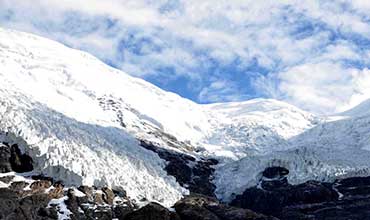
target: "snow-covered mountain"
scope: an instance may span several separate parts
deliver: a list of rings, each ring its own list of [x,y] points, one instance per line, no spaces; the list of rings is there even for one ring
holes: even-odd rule
[[[346,114],[346,119],[329,122],[325,117],[319,117],[283,102],[269,99],[259,99],[241,102],[200,105],[157,87],[140,79],[132,77],[103,63],[87,53],[68,48],[56,42],[30,34],[10,30],[0,29],[0,137],[1,141],[18,143],[23,151],[32,156],[35,161],[35,171],[58,179],[62,179],[69,184],[106,185],[113,187],[123,187],[131,198],[138,200],[143,198],[161,202],[169,207],[188,191],[163,169],[167,163],[155,153],[140,146],[140,140],[145,140],[163,148],[191,156],[197,158],[215,158],[222,162],[216,167],[215,183],[217,195],[222,199],[229,200],[232,193],[240,193],[247,187],[258,183],[262,171],[268,166],[279,165],[287,167],[292,173],[289,178],[294,182],[301,182],[308,179],[328,179],[340,175],[368,174],[370,145],[369,147],[370,117],[365,115]]]
[[[288,139],[286,143],[286,149],[274,151],[270,153],[257,155],[243,158],[240,160],[226,164],[216,171],[216,194],[221,198],[228,201],[233,198],[232,194],[238,194],[242,193],[244,189],[258,184],[261,178],[261,171],[268,167],[277,166],[284,167],[290,170],[289,181],[294,184],[302,183],[309,180],[330,181],[339,178],[343,178],[357,176],[370,176],[370,114],[368,114],[368,109],[362,107],[368,105],[369,101],[366,101],[353,109],[345,113],[327,117],[327,122],[323,121],[316,126]],[[233,179],[228,178],[233,175]]]
[[[254,99],[249,101],[241,102],[223,103],[206,105],[204,106],[210,114],[217,114],[217,123],[213,128],[213,132],[206,139],[203,143],[208,152],[216,156],[226,156],[231,158],[238,159],[248,156],[262,154],[288,148],[287,140],[316,125],[321,119],[313,114],[303,111],[293,106],[283,102],[271,99]]]

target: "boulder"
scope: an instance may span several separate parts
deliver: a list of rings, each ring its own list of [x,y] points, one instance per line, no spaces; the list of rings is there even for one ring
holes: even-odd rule
[[[170,212],[169,210],[157,203],[152,202],[141,208],[133,212],[126,215],[124,219],[127,220],[179,220],[178,216],[174,213]]]
[[[93,192],[93,188],[88,186],[83,185],[83,186],[78,187],[78,191],[79,190],[84,193],[89,201],[89,202],[93,202],[94,200]]]
[[[7,175],[9,176],[4,176],[0,177],[0,181],[6,184],[8,184],[13,180],[15,176],[11,175]]]
[[[14,211],[14,215],[18,217],[14,219],[53,219],[51,218],[46,216],[42,217],[38,215],[41,214],[45,214],[44,210],[47,206],[50,200],[46,194],[33,194],[31,195],[26,197],[20,200],[18,208]]]
[[[53,184],[53,186],[54,188],[49,191],[48,195],[50,199],[58,199],[63,197],[64,195],[64,186],[59,182],[57,182]]]
[[[24,188],[28,186],[29,184],[27,182],[21,181],[15,181],[17,182],[12,182],[9,188],[14,191],[20,193],[24,191]]]
[[[106,203],[110,205],[113,205],[113,202],[115,195],[111,189],[107,187],[103,187],[102,189],[103,193],[103,199],[105,202]]]
[[[41,180],[33,182],[30,186],[31,190],[33,193],[37,193],[44,192],[44,191],[52,186],[52,182],[51,182],[48,180]]]
[[[258,220],[272,220],[277,218],[270,217],[260,214],[258,214],[250,210],[240,208],[232,207],[220,203],[217,199],[200,195],[192,195],[184,198],[175,204],[174,208],[182,220]]]
[[[9,159],[13,171],[20,173],[29,172],[33,170],[33,161],[31,157],[25,154],[21,153],[21,152],[17,144],[13,144],[10,148],[10,150],[11,154]]]

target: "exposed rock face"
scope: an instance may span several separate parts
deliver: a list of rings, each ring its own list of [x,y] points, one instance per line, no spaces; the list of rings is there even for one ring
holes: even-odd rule
[[[263,172],[259,186],[248,189],[241,195],[239,195],[231,202],[231,206],[220,203],[214,196],[214,186],[211,182],[213,171],[212,165],[218,164],[216,160],[208,159],[196,160],[191,156],[158,148],[154,145],[143,142],[144,147],[155,152],[168,162],[166,169],[169,174],[175,176],[178,181],[192,192],[190,196],[185,197],[174,205],[174,211],[152,202],[139,209],[127,196],[126,192],[122,189],[113,189],[106,187],[99,188],[84,186],[67,188],[62,183],[41,175],[26,176],[26,174],[3,173],[0,178],[2,186],[0,190],[0,219],[14,219],[45,220],[58,219],[58,215],[63,214],[74,220],[85,220],[92,219],[109,220],[113,219],[126,220],[275,220],[279,219],[284,220],[325,220],[329,219],[342,220],[370,220],[370,177],[360,177],[338,180],[333,183],[310,181],[297,185],[292,185],[288,183],[289,170],[283,167],[270,167]],[[0,146],[0,172],[28,172],[32,167],[32,159],[26,155],[21,153],[17,145],[10,146],[6,144]],[[65,206],[67,208],[61,211],[61,206]]]
[[[175,152],[158,147],[151,143],[145,141],[141,141],[141,146],[147,149],[157,153],[159,157],[167,161],[168,163],[165,168],[168,174],[175,177],[182,187],[188,188],[191,193],[202,194],[208,196],[215,197],[214,191],[216,187],[212,182],[212,176],[215,170],[212,166],[216,165],[218,161],[214,159],[205,159],[197,160],[193,157],[188,155]]]
[[[193,195],[185,198],[176,203],[174,207],[176,211],[182,220],[254,220],[258,219],[261,220],[276,219],[276,218],[265,216],[254,212],[250,210],[228,206],[224,204],[219,203],[219,201],[213,198],[203,196],[199,195]]]
[[[303,219],[321,220],[328,219],[343,219],[370,220],[370,177],[359,177],[340,180],[333,183],[325,183],[314,181],[309,181],[305,183],[297,185],[290,185],[286,178],[287,172],[280,176],[281,170],[270,168],[268,172],[264,172],[261,181],[260,188],[255,187],[245,190],[243,194],[236,197],[230,204],[238,207],[248,208],[258,212],[275,216],[284,219],[298,220]]]
[[[127,197],[125,191],[121,190],[113,190],[105,186],[100,190],[85,186],[79,186],[80,191],[74,188],[65,188],[61,182],[55,181],[51,178],[40,175],[26,176],[21,176],[11,173],[7,175],[8,172],[27,172],[32,170],[32,160],[28,155],[22,154],[16,144],[10,146],[6,143],[0,146],[0,170],[3,174],[0,178],[1,184],[7,184],[8,186],[0,189],[0,219],[15,219],[40,220],[58,219],[58,212],[65,211],[60,210],[59,203],[64,203],[68,210],[70,219],[105,219],[110,220],[114,218],[123,219],[126,215],[134,210],[134,206]],[[14,181],[14,179],[24,179],[20,181]],[[58,199],[56,203],[51,201]]]
[[[94,189],[91,187],[84,186],[80,186],[79,188],[81,192],[76,192],[79,190],[70,188],[67,193],[68,198],[65,202],[68,209],[72,212],[71,219],[110,219],[114,218],[123,219],[127,216],[126,215],[134,211],[134,205],[130,202],[129,198],[122,196],[124,194],[118,191],[114,191],[108,187],[104,187],[99,190]]]
[[[243,194],[237,197],[231,204],[238,207],[249,208],[255,211],[271,215],[279,216],[279,213],[281,213],[284,207],[295,205],[305,204],[320,203],[324,202],[335,201],[338,197],[335,191],[331,189],[329,185],[313,181],[311,181],[296,186],[288,185],[289,186],[278,187],[274,189],[270,187],[268,190],[264,189],[260,189],[256,187],[245,190]]]
[[[25,154],[22,154],[17,144],[14,144],[10,146],[8,143],[2,143],[0,146],[0,172],[3,173],[14,171],[19,173],[28,172],[33,170],[33,161],[31,157]]]
[[[31,157],[25,154],[22,154],[17,144],[13,144],[10,148],[11,150],[10,165],[11,163],[12,170],[19,173],[28,172],[33,170],[33,161]]]
[[[4,173],[11,172],[12,170],[11,165],[9,159],[11,155],[10,147],[4,144],[0,144],[0,173]]]
[[[33,194],[22,197],[23,196],[19,196],[19,192],[6,188],[0,188],[0,219],[57,219],[57,215],[56,210],[46,208],[50,199],[47,194]]]
[[[125,217],[125,220],[180,220],[176,213],[172,212],[160,205],[156,203],[149,203],[149,204],[140,209],[137,210],[129,214]]]

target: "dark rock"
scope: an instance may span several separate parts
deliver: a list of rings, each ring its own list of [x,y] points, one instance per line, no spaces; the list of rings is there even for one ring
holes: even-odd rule
[[[265,169],[262,174],[264,177],[272,179],[275,178],[279,178],[285,176],[289,174],[289,170],[283,167],[269,167]]]
[[[112,219],[112,213],[110,207],[102,207],[98,206],[94,208],[91,208],[96,204],[89,204],[88,202],[88,198],[85,196],[76,196],[76,190],[73,188],[69,188],[67,194],[68,199],[65,201],[65,205],[66,203],[68,209],[72,212],[71,219],[74,220],[95,219]]]
[[[288,181],[286,177],[281,177],[283,178],[270,180],[265,180],[261,181],[261,187],[265,190],[275,190],[279,188],[288,187],[289,185]]]
[[[165,168],[168,174],[175,177],[177,181],[182,186],[188,189],[191,193],[202,194],[209,196],[215,197],[214,191],[216,187],[212,182],[212,176],[214,172],[212,166],[217,164],[219,162],[215,159],[205,159],[203,158],[198,161],[192,156],[172,151],[162,148],[158,147],[151,143],[141,140],[141,146],[148,150],[152,151],[158,154],[158,156],[168,162]]]
[[[174,214],[169,211],[169,210],[157,203],[152,202],[141,208],[133,212],[126,215],[125,220],[176,220],[179,218]]]
[[[262,215],[249,210],[233,207],[228,206],[224,204],[219,203],[217,199],[200,195],[191,195],[193,196],[188,196],[181,200],[176,203],[174,207],[176,211],[182,220],[215,220],[219,219],[222,220],[254,220],[258,219],[262,220],[275,219],[275,218]]]
[[[53,184],[53,186],[54,188],[49,191],[48,195],[50,199],[58,199],[64,196],[64,187],[61,183],[57,182]]]
[[[123,188],[119,187],[117,187],[113,189],[112,190],[114,194],[114,195],[118,196],[122,198],[129,198],[127,197],[127,193]]]
[[[44,191],[52,186],[52,183],[50,181],[46,180],[39,180],[41,181],[36,181],[31,184],[30,186],[32,193],[37,193],[44,192]]]
[[[104,203],[103,197],[102,193],[95,193],[94,198],[94,203],[95,203],[99,205],[103,205]]]
[[[333,183],[329,183],[314,181],[308,181],[305,183],[297,185],[290,185],[286,180],[285,172],[281,173],[278,169],[271,169],[264,173],[261,182],[262,189],[254,187],[246,190],[242,195],[237,196],[231,204],[238,207],[249,208],[255,211],[267,214],[271,214],[285,220],[349,220],[370,220],[370,177],[357,177],[338,180]]]
[[[33,161],[31,157],[25,154],[22,154],[17,144],[13,144],[10,148],[10,152],[11,152],[10,158],[9,158],[12,170],[19,173],[28,172],[32,171],[33,169]]]
[[[92,217],[92,219],[107,220],[112,220],[113,216],[113,215],[112,211],[110,207],[102,206],[98,206],[94,211],[94,213]]]
[[[192,172],[191,168],[187,165],[185,161],[179,160],[178,161],[174,160],[168,163],[166,167],[166,170],[169,175],[174,176],[176,177],[177,181],[183,185],[191,181],[192,176]]]
[[[106,203],[110,205],[113,205],[113,201],[115,196],[113,192],[110,188],[106,187],[104,187],[102,188],[103,194],[103,199],[105,202]]]
[[[266,190],[255,187],[245,190],[243,194],[236,197],[231,203],[231,205],[243,208],[247,208],[260,213],[271,215],[278,215],[282,210],[285,206],[301,204],[319,203],[323,202],[334,201],[339,197],[334,190],[322,183],[314,181],[308,181],[308,182],[295,186],[289,185],[285,187],[279,187],[275,189]]]
[[[12,175],[8,175],[10,176],[6,176],[0,177],[0,181],[7,184],[11,182],[14,178],[14,176]]]
[[[219,163],[218,160],[217,160],[213,158],[206,159],[202,158],[204,161],[204,163],[211,166],[216,165]]]
[[[9,159],[11,156],[11,154],[10,147],[6,145],[0,144],[0,173],[4,173],[11,172],[12,170],[12,169]]]
[[[11,183],[10,187],[9,188],[16,192],[20,192],[24,191],[24,188],[29,185],[29,184],[23,181],[19,181]]]
[[[85,194],[89,202],[93,202],[94,200],[93,192],[93,188],[88,186],[81,186],[77,188],[79,189],[77,190],[79,190]]]
[[[41,209],[45,208],[50,200],[46,194],[34,194],[29,196],[28,196],[20,200],[19,205],[19,207],[15,210],[14,214],[15,212],[17,219],[44,219],[46,218],[41,218],[41,216],[39,216],[39,212],[43,213]],[[51,218],[47,218],[45,219],[50,219]]]
[[[334,183],[334,187],[339,191],[345,196],[364,195],[370,195],[370,177],[352,177],[354,178],[350,178],[339,180],[338,180]]]
[[[113,210],[114,218],[116,218],[120,220],[126,219],[124,218],[130,213],[134,211],[133,207],[128,205],[124,205],[126,204],[122,205],[117,205],[113,207]]]
[[[13,191],[7,188],[0,188],[0,219],[6,219],[6,217],[10,215],[17,209],[19,205],[17,200],[18,198],[17,194]]]
[[[220,204],[218,205],[206,205],[207,209],[211,211],[217,215],[220,219],[225,220],[257,220],[255,219],[262,220],[272,220],[277,218],[265,216],[261,214],[258,214],[250,210],[227,206],[225,205]]]
[[[178,214],[182,220],[219,220],[219,217],[204,206],[209,205],[213,204],[218,205],[219,204],[217,200],[213,198],[208,197],[196,196],[189,196],[177,202],[174,206],[175,209]]]
[[[65,201],[65,205],[66,203],[68,209],[72,212],[75,217],[77,217],[79,214],[79,205],[73,189],[68,189],[67,194],[68,199]]]
[[[37,214],[43,219],[58,219],[58,211],[57,213],[56,209],[50,208],[41,208],[39,209]]]

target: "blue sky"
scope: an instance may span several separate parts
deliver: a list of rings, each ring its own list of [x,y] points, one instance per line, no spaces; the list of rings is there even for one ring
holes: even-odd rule
[[[328,114],[344,110],[356,105],[370,97],[370,18],[369,14],[370,2],[358,0],[347,1],[341,0],[330,1],[310,0],[262,1],[240,0],[57,0],[0,0],[0,24],[4,27],[35,33],[61,42],[71,47],[88,51],[105,62],[130,74],[145,79],[166,90],[172,91],[200,103],[207,103],[245,100],[258,97],[279,99],[317,113]]]

